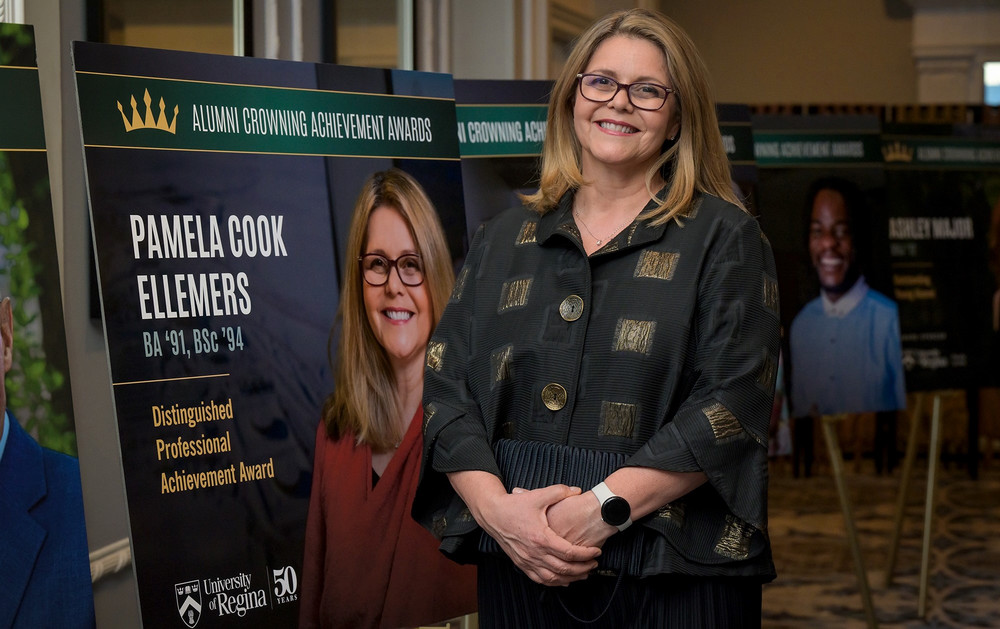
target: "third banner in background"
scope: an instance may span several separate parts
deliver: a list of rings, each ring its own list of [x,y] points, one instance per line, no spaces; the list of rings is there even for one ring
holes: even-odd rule
[[[978,136],[978,130],[969,126],[931,125],[896,125],[886,128],[882,146],[886,161],[888,227],[893,291],[899,303],[903,330],[903,352],[909,378],[916,390],[954,388],[963,389],[1000,385],[1000,361],[997,344],[997,279],[990,274],[990,234],[992,228],[992,255],[996,257],[997,229],[1000,224],[1000,141]],[[992,271],[1000,276],[1000,268],[993,267]]]

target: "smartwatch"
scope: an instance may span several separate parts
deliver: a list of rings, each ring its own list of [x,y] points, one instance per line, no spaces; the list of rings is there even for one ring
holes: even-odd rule
[[[616,527],[619,531],[623,531],[629,527],[632,523],[630,518],[631,512],[631,508],[627,500],[613,493],[603,481],[591,489],[597,498],[601,506],[601,516],[603,521],[608,524]]]

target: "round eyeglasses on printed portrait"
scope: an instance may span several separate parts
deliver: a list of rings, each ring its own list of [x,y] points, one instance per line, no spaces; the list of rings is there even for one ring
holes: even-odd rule
[[[392,269],[395,268],[402,283],[407,286],[420,286],[424,281],[423,264],[420,254],[404,254],[395,259],[391,259],[379,254],[366,254],[358,258],[361,267],[363,279],[371,286],[382,286],[387,283]]]
[[[578,74],[579,88],[581,95],[589,101],[602,103],[611,101],[620,90],[625,90],[629,101],[635,108],[648,111],[655,111],[661,109],[668,96],[675,90],[659,84],[647,82],[623,83],[599,74]]]

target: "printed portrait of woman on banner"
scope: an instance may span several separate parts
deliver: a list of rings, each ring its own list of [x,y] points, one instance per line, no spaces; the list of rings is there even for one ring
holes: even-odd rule
[[[304,553],[300,627],[388,627],[411,626],[445,620],[475,610],[475,569],[452,563],[438,552],[436,539],[409,516],[419,475],[422,447],[422,404],[424,354],[430,334],[440,317],[454,283],[451,258],[436,210],[417,180],[399,169],[391,169],[370,175],[356,202],[347,243],[340,307],[334,333],[339,337],[334,365],[335,390],[326,401],[316,435],[316,451]]]

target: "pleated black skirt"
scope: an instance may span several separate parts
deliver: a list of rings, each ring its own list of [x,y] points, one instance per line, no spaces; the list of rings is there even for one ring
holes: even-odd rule
[[[640,579],[627,577],[595,576],[567,587],[546,587],[531,581],[505,557],[483,554],[478,569],[479,624],[482,629],[571,628],[643,629],[654,628],[685,629],[760,629],[761,623],[762,587],[758,579],[733,577],[697,577],[685,575],[662,575]]]

